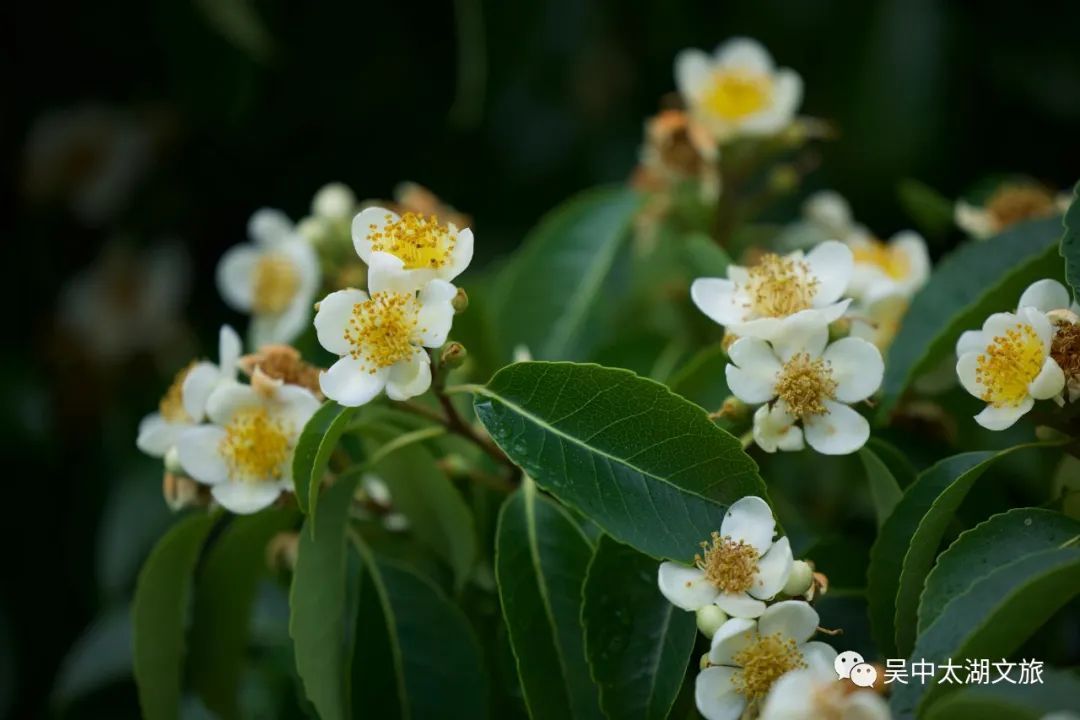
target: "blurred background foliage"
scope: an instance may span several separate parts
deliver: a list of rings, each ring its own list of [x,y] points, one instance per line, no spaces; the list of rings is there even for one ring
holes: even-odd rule
[[[897,198],[898,181],[915,177],[953,198],[987,174],[1023,172],[1059,188],[1074,182],[1080,148],[1080,54],[1076,42],[1080,4],[1061,2],[1014,6],[922,0],[724,3],[657,0],[498,2],[487,0],[399,3],[267,0],[109,0],[93,3],[16,3],[6,49],[10,99],[0,120],[12,210],[3,245],[9,339],[0,376],[0,419],[7,459],[7,517],[0,530],[6,563],[0,612],[0,716],[138,716],[131,682],[113,683],[89,703],[64,704],[87,679],[61,664],[79,636],[101,677],[124,678],[126,608],[138,566],[171,517],[159,494],[160,466],[138,456],[133,443],[138,418],[154,405],[167,377],[191,355],[212,353],[218,325],[234,321],[214,290],[213,267],[225,248],[243,239],[247,217],[259,206],[280,207],[295,219],[305,214],[314,190],[332,179],[348,183],[360,198],[387,197],[399,180],[419,181],[474,218],[479,268],[512,250],[542,213],[580,188],[627,178],[636,161],[643,121],[673,87],[672,60],[687,45],[709,48],[733,34],[756,37],[806,81],[804,113],[833,120],[841,135],[825,147],[809,187],[833,187],[851,200],[858,218],[883,235],[911,224]],[[825,487],[806,500],[814,516],[832,517],[845,489]],[[82,635],[93,619],[120,631]],[[794,217],[795,199],[773,210],[776,218]],[[937,256],[959,237],[953,235],[930,248]]]

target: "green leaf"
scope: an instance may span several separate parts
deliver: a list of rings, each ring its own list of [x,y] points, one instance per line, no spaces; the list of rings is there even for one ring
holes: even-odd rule
[[[515,346],[524,345],[538,359],[585,359],[610,325],[608,321],[619,306],[607,291],[621,250],[629,236],[630,223],[640,204],[640,197],[627,187],[592,189],[573,198],[546,215],[525,239],[521,248],[503,271],[492,300],[497,338],[501,341],[504,357],[509,358]]]
[[[731,263],[731,259],[727,252],[716,243],[708,234],[699,232],[686,235],[682,239],[684,245],[683,249],[688,267],[694,277],[726,277],[727,268]]]
[[[363,561],[364,571],[361,578],[356,623],[356,635],[351,684],[354,705],[358,716],[375,717],[480,719],[488,716],[488,682],[479,645],[463,612],[434,584],[400,564],[376,556],[358,541],[356,547]]]
[[[1068,283],[1071,287],[1074,299],[1080,298],[1080,182],[1074,190],[1073,199],[1064,217],[1065,233],[1061,240],[1060,253],[1065,260],[1065,273]]]
[[[907,454],[895,446],[877,437],[871,437],[866,446],[875,453],[878,457],[887,467],[902,490],[912,484],[916,478],[918,473]]]
[[[132,611],[134,672],[143,717],[152,720],[177,718],[179,713],[186,613],[193,572],[203,543],[215,521],[212,515],[201,514],[189,516],[176,523],[154,548],[140,572],[136,585]]]
[[[269,574],[266,564],[266,547],[276,534],[291,527],[295,518],[295,511],[268,510],[252,515],[235,517],[208,550],[196,583],[188,668],[190,685],[201,697],[205,706],[222,719],[239,718],[238,689],[246,660],[251,611],[259,581]]]
[[[585,581],[582,618],[585,634],[585,648],[592,674],[600,689],[600,704],[607,718],[657,720],[666,718],[684,679],[697,632],[694,614],[677,609],[660,592],[657,585],[657,561],[605,536],[600,539]]]
[[[592,549],[587,538],[568,514],[551,501],[539,495],[534,483],[527,479],[525,484],[505,502],[500,512],[496,532],[496,583],[526,705],[533,720],[564,720],[568,718],[601,718],[597,686],[592,682],[585,656],[580,623],[583,587]]]
[[[56,717],[67,716],[63,710],[82,697],[116,682],[129,680],[132,673],[132,615],[130,606],[121,606],[103,612],[88,626],[68,651],[59,670],[51,692],[50,703]]]
[[[541,486],[594,521],[616,539],[653,556],[689,560],[698,544],[719,526],[728,505],[745,495],[767,496],[755,464],[734,437],[710,422],[701,408],[670,392],[666,387],[623,370],[568,363],[516,363],[498,372],[486,387],[474,388],[476,413],[498,445]]]
[[[293,459],[293,480],[296,499],[301,510],[306,513],[314,513],[318,498],[320,484],[332,453],[356,409],[342,406],[329,399],[307,422],[298,440]]]
[[[1017,508],[994,516],[960,535],[938,558],[934,567],[927,576],[918,609],[918,632],[923,633],[942,612],[948,603],[1000,565],[1002,561],[1057,547],[1080,538],[1080,523],[1057,512],[1035,508]]]
[[[954,203],[925,183],[909,178],[900,181],[897,188],[898,197],[901,205],[920,231],[928,236],[935,237],[945,236],[952,228],[954,223]]]
[[[883,460],[868,446],[864,446],[858,453],[866,473],[878,527],[882,526],[900,499],[903,493],[893,474]]]
[[[1008,657],[1053,614],[1080,593],[1080,547],[1065,547],[1031,554],[997,568],[948,604],[940,615],[919,638],[911,654],[912,659],[920,659],[939,665],[948,659],[962,666],[965,659]],[[895,685],[890,705],[895,715],[901,720],[913,718],[923,705],[959,687],[951,684],[910,682]]]
[[[668,385],[673,392],[690,400],[709,411],[717,411],[731,394],[726,381],[725,368],[728,363],[727,355],[720,342],[706,347],[698,352],[669,378]]]
[[[1061,222],[1059,217],[1020,224],[988,240],[967,242],[941,260],[935,268],[928,283],[915,297],[888,352],[879,417],[885,419],[911,383],[954,350],[956,341],[964,330],[979,328],[989,315],[997,311],[1014,310],[1022,292],[1031,282],[1041,278],[1060,276],[1061,260],[1056,249],[1061,233]]]
[[[294,642],[296,666],[307,695],[323,720],[340,720],[348,716],[347,695],[342,679],[347,671],[345,644],[346,535],[357,475],[339,480],[327,489],[323,497],[319,533],[313,534],[308,526],[315,518],[308,516],[300,533],[297,559],[290,591],[290,613],[289,632]]]
[[[1005,682],[994,684],[975,684],[964,686],[930,704],[926,712],[925,720],[1040,720],[1055,711],[1065,710],[1071,699],[1080,698],[1080,679],[1075,672],[1050,668],[1043,668],[1042,682],[1035,684],[1012,684]]]

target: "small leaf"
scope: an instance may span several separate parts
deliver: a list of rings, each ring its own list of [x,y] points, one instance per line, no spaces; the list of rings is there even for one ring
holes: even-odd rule
[[[349,716],[346,691],[342,679],[346,674],[345,640],[346,534],[357,476],[343,478],[330,486],[324,495],[317,534],[311,533],[308,526],[314,519],[308,516],[300,533],[297,559],[290,591],[290,614],[289,631],[294,643],[296,667],[307,695],[323,720],[340,720]]]
[[[683,682],[697,633],[694,614],[676,608],[660,592],[657,585],[658,562],[605,536],[600,539],[585,581],[582,621],[585,633],[585,648],[592,674],[600,689],[600,704],[607,718],[657,720],[666,718]]]
[[[295,512],[268,510],[252,515],[235,517],[208,549],[196,583],[188,668],[190,685],[201,697],[205,706],[222,719],[239,718],[238,689],[246,660],[251,611],[259,580],[268,575],[266,560],[266,546],[277,533],[290,527],[295,520]]]
[[[900,499],[903,493],[893,474],[883,461],[870,447],[866,446],[859,450],[859,456],[865,469],[878,527],[882,526]]]
[[[297,502],[301,510],[306,513],[314,513],[318,498],[320,484],[332,453],[356,409],[342,406],[332,401],[327,401],[307,422],[298,440],[294,455],[292,470],[294,487]]]
[[[718,528],[728,505],[745,495],[767,496],[755,464],[735,438],[709,421],[702,409],[669,391],[665,386],[618,369],[568,363],[518,363],[500,370],[486,387],[476,389],[476,413],[498,445],[542,487],[587,516],[616,539],[652,556],[688,560],[701,541]]]
[[[888,352],[879,417],[886,418],[911,383],[953,351],[962,331],[979,328],[989,315],[997,311],[1014,310],[1023,290],[1036,279],[1061,276],[1061,260],[1056,249],[1061,235],[1061,222],[1059,217],[1020,224],[992,238],[966,243],[941,260],[935,268],[927,285],[917,293]]]
[[[538,359],[585,359],[601,339],[618,304],[610,295],[612,275],[629,234],[630,223],[640,204],[640,197],[629,188],[597,188],[577,196],[547,214],[530,233],[502,273],[491,298],[497,335],[502,344],[503,356],[508,359],[516,346],[523,345]]]
[[[601,718],[597,687],[591,679],[585,656],[580,624],[583,586],[592,549],[587,538],[565,511],[538,493],[535,484],[527,480],[524,486],[507,499],[500,512],[496,534],[496,582],[526,705],[533,720],[563,720],[567,718]]]
[[[934,567],[927,576],[918,609],[918,630],[921,634],[941,613],[949,602],[1006,561],[1044,550],[1056,548],[1075,539],[1080,539],[1080,523],[1057,512],[1035,508],[1017,508],[994,516],[960,535],[938,558]]]
[[[154,548],[140,572],[135,589],[132,614],[133,634],[133,664],[142,715],[149,720],[178,719],[181,688],[181,671],[183,666],[185,623],[189,591],[192,583],[192,575],[204,541],[215,521],[212,515],[190,515],[176,523]]]
[[[897,188],[898,197],[901,205],[914,222],[919,231],[930,237],[940,237],[945,235],[952,229],[954,222],[954,203],[925,183],[909,178],[900,181]]]
[[[1080,593],[1080,547],[1067,547],[1038,552],[998,567],[948,604],[940,615],[917,640],[910,658],[924,660],[937,666],[949,659],[962,666],[966,659],[1008,657],[1057,611]],[[926,703],[960,687],[954,684],[909,682],[895,685],[890,705],[899,720],[913,719]]]
[[[1041,682],[1033,684],[1014,684],[1003,682],[992,684],[968,684],[930,704],[926,712],[926,720],[1040,720],[1051,717],[1051,712],[1065,710],[1064,704],[1071,698],[1080,698],[1080,678],[1072,671],[1044,668]],[[1067,714],[1058,717],[1066,718]]]
[[[1060,252],[1065,261],[1067,283],[1071,286],[1074,299],[1080,298],[1080,182],[1074,190],[1073,199],[1064,217],[1065,233],[1061,241]]]

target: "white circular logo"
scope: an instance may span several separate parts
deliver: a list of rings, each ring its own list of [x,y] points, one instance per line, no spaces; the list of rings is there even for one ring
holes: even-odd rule
[[[864,662],[856,665],[850,669],[850,680],[856,685],[860,687],[867,688],[872,687],[876,681],[878,676],[876,668],[872,665]]]
[[[845,679],[849,678],[852,668],[865,662],[863,657],[859,653],[852,651],[845,651],[837,656],[834,662],[834,668],[839,678]]]

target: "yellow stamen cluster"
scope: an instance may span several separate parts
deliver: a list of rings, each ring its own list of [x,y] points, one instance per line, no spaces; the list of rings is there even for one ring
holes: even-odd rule
[[[777,679],[789,671],[808,667],[794,639],[786,638],[779,633],[765,636],[758,636],[746,647],[734,655],[733,660],[740,668],[732,678],[733,688],[748,700],[753,700],[763,698]]]
[[[239,410],[225,428],[225,436],[221,441],[219,451],[225,461],[231,480],[255,483],[281,480],[290,450],[289,429],[280,419],[272,418],[264,407]]]
[[[254,270],[253,283],[253,309],[256,314],[276,314],[285,310],[295,296],[300,284],[299,274],[291,260],[279,254],[267,253],[260,258]]]
[[[834,399],[837,386],[830,364],[821,358],[812,359],[808,353],[804,352],[795,355],[783,365],[778,375],[775,389],[777,395],[786,405],[791,415],[800,418],[829,413],[824,401]]]
[[[703,99],[706,109],[712,114],[729,121],[737,121],[760,111],[769,105],[772,94],[772,82],[769,76],[738,69],[717,70],[713,75],[711,84]]]
[[[456,242],[456,233],[452,233],[449,228],[441,224],[434,215],[425,216],[411,212],[405,212],[396,222],[389,213],[382,228],[375,224],[369,226],[369,237],[373,251],[380,251],[392,254],[401,259],[406,269],[439,268],[447,264]]]
[[[749,276],[746,287],[750,297],[750,306],[758,315],[766,317],[784,317],[806,309],[810,308],[819,285],[818,279],[811,274],[807,263],[771,253],[764,254],[759,263],[748,270]]]
[[[419,303],[413,293],[380,292],[372,294],[368,300],[354,305],[352,313],[344,332],[344,337],[351,345],[350,355],[355,359],[363,359],[367,371],[373,374],[379,369],[388,367],[411,356],[416,350],[414,339],[418,331],[424,331],[417,328],[419,308]]]
[[[193,361],[178,372],[164,395],[159,402],[159,412],[164,419],[170,422],[190,422],[195,419],[189,417],[183,403],[183,384],[191,370],[195,367],[198,361]]]
[[[1045,360],[1045,351],[1042,341],[1030,325],[1018,323],[1002,335],[995,336],[984,352],[977,357],[976,380],[986,388],[980,398],[995,407],[1016,407],[1028,396],[1030,383],[1039,373]]]
[[[894,248],[878,240],[870,240],[852,248],[855,265],[869,265],[876,266],[889,277],[895,279],[902,279],[910,272],[910,264],[906,255],[898,249]]]
[[[1056,210],[1053,195],[1043,187],[1031,184],[1010,184],[999,188],[987,201],[986,208],[1000,227],[1006,227],[1025,220],[1051,216]]]
[[[731,593],[740,593],[749,590],[757,573],[758,553],[754,548],[743,541],[735,541],[729,536],[721,536],[717,531],[711,535],[712,542],[702,542],[701,547],[704,553],[695,555],[695,565],[702,570],[707,580],[720,591]]]

